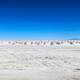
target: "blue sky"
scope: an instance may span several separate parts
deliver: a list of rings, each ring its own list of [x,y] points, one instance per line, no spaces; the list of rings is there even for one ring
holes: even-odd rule
[[[79,5],[80,1],[78,0],[0,0],[0,39],[67,39],[76,38],[80,38],[80,3]]]

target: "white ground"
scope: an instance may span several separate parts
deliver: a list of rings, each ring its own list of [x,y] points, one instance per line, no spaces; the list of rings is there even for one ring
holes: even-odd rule
[[[10,45],[4,44],[6,45],[0,45],[0,80],[80,80],[80,46],[38,46],[34,45],[36,46],[28,45]]]

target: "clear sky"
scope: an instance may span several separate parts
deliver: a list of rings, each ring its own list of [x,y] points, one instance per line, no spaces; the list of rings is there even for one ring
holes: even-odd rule
[[[0,0],[0,39],[65,39],[76,38],[80,38],[80,0]]]

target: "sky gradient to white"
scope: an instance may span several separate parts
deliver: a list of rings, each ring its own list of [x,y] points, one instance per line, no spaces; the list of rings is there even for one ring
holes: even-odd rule
[[[80,1],[78,0],[0,0],[0,39],[65,39],[80,38],[80,3],[79,5]]]

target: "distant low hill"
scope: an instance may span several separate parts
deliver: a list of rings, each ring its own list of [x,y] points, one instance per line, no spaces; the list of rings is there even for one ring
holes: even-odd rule
[[[80,40],[80,38],[70,38],[72,39],[67,39],[70,40]]]

